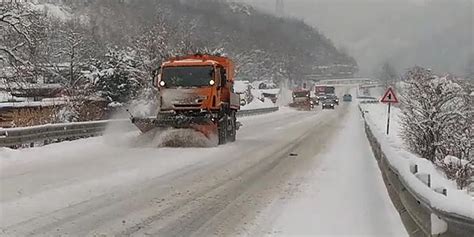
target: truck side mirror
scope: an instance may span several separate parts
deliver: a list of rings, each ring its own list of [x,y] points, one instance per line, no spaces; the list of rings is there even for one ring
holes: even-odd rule
[[[152,71],[152,86],[153,86],[157,88],[159,87],[158,83],[160,79],[160,76],[161,66],[157,68]]]
[[[225,87],[226,83],[227,83],[227,79],[226,70],[224,68],[220,68],[220,73],[221,87]]]

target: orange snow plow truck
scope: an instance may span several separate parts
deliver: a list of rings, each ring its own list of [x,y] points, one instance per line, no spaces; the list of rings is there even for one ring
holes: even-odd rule
[[[288,105],[299,110],[304,110],[309,111],[314,108],[314,102],[311,98],[310,95],[310,91],[305,89],[295,89],[292,94],[293,100],[294,101]]]
[[[144,133],[157,128],[193,129],[200,132],[210,139],[216,139],[219,145],[235,141],[239,124],[236,120],[236,113],[240,108],[240,95],[234,93],[234,64],[230,59],[225,57],[202,54],[195,54],[186,56],[171,58],[164,62],[161,66],[158,74],[153,82],[155,87],[157,87],[159,92],[159,111],[156,117],[150,118],[140,118],[132,117],[132,122]]]

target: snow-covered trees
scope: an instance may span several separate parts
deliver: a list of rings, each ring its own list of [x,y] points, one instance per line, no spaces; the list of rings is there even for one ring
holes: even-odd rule
[[[473,123],[472,119],[473,115],[472,103],[469,103],[469,98],[461,86],[446,77],[439,78],[433,75],[431,71],[420,67],[415,67],[406,73],[404,80],[405,84],[402,96],[402,135],[405,142],[412,151],[440,166],[442,168],[449,169],[453,166],[446,166],[444,160],[447,155],[455,156],[463,160],[473,161],[472,147],[473,137]],[[472,171],[461,171],[468,174]],[[446,173],[454,173],[451,171]]]
[[[90,80],[90,88],[96,94],[110,102],[126,103],[135,97],[145,82],[142,80],[145,78],[144,71],[134,51],[126,50],[109,49],[109,51],[106,55],[105,60],[95,60],[91,66],[91,70],[83,72],[85,77]]]

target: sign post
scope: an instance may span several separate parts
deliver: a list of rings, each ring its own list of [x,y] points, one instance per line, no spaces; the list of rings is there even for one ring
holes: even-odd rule
[[[397,103],[399,102],[397,97],[396,96],[396,95],[391,87],[389,87],[385,93],[381,100],[382,103],[388,103],[388,107],[387,124],[387,130],[386,132],[388,136],[390,129],[390,122],[391,104],[393,103]]]

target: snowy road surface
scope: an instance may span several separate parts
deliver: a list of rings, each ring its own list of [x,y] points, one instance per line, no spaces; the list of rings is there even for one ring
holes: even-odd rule
[[[355,104],[341,104],[336,110],[301,112],[285,109],[276,113],[240,119],[245,124],[239,133],[237,142],[215,148],[178,148],[128,147],[120,142],[105,142],[106,138],[95,138],[18,151],[0,150],[0,199],[1,205],[0,236],[22,236],[29,235],[52,236],[173,236],[284,235],[407,236],[405,231],[384,187],[383,182],[363,131],[363,126]]]

